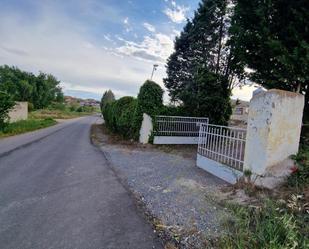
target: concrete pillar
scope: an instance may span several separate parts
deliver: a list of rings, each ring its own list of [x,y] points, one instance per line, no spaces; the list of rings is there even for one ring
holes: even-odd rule
[[[302,123],[302,119],[304,104],[304,96],[296,93],[274,89],[266,92],[262,92],[254,96],[250,102],[245,153],[244,164],[244,168],[249,170],[254,174],[260,176],[281,175],[285,172],[292,166],[289,157],[298,152],[299,142]]]
[[[139,142],[143,144],[147,144],[149,142],[149,138],[151,135],[153,128],[152,118],[148,115],[145,112],[143,115],[143,121],[141,126],[140,133]]]

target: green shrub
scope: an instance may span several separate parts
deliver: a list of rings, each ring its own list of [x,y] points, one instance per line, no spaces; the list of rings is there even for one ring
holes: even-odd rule
[[[15,103],[9,95],[4,92],[1,92],[0,90],[0,130],[4,129],[4,128],[6,125],[6,121],[9,117],[8,118],[8,114],[11,108],[13,108],[13,107]]]
[[[152,81],[148,80],[141,86],[137,99],[137,104],[134,119],[134,128],[135,134],[133,138],[138,139],[139,133],[143,118],[143,113],[145,113],[153,117],[158,114],[159,114],[162,109],[163,105],[163,91],[161,87],[156,83]]]
[[[48,109],[53,110],[58,110],[65,111],[66,109],[66,105],[63,103],[53,102],[48,108]]]
[[[125,107],[123,108],[122,109],[118,117],[116,117],[117,128],[119,133],[125,138],[133,138],[134,132],[135,134],[134,127],[134,115],[133,115],[136,109],[137,104],[137,100],[133,98],[129,99],[127,99],[127,102]]]
[[[111,91],[113,90],[107,90],[109,91],[105,91],[101,99],[100,106],[101,111],[103,112],[103,111],[106,106],[106,104],[111,102],[115,101],[115,97],[113,92]]]
[[[188,112],[187,114],[182,106],[174,106],[168,105],[170,106],[162,106],[162,107],[159,114],[161,115],[174,116],[188,116]]]
[[[34,105],[30,102],[28,102],[28,112],[32,112],[34,109]]]
[[[132,97],[125,96],[120,99],[106,104],[103,110],[103,114],[106,126],[112,131],[121,135],[125,138],[133,138],[134,130],[133,122],[134,120],[134,113],[136,109],[137,100]]]
[[[291,175],[289,176],[287,180],[287,184],[291,187],[296,187],[302,189],[308,187],[309,183],[309,145],[301,145],[300,149],[298,154],[292,157],[292,159],[294,159],[296,163],[295,167],[291,169],[292,171]]]

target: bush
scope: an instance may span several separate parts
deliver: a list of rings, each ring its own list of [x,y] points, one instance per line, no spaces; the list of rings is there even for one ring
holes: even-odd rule
[[[160,86],[156,83],[152,81],[148,80],[141,86],[137,99],[137,103],[136,110],[134,118],[134,128],[135,134],[133,138],[138,139],[139,134],[139,130],[140,130],[143,118],[143,113],[145,113],[149,115],[153,118],[155,115],[160,114],[161,111],[163,106],[163,92],[164,92]]]
[[[0,90],[0,130],[1,130],[5,127],[6,123],[5,123],[8,118],[8,114],[10,110],[15,104],[15,103],[9,95],[4,92],[1,92]]]
[[[159,114],[161,115],[174,116],[189,116],[188,112],[187,114],[186,112],[182,106],[173,106],[169,105],[171,106],[163,106],[161,109]]]
[[[288,186],[292,187],[296,187],[300,189],[301,189],[305,188],[309,186],[309,145],[301,145],[300,149],[297,155],[293,156],[292,159],[294,159],[296,163],[295,167],[293,168],[292,169],[292,174],[288,177],[287,182]]]
[[[132,97],[125,96],[119,99],[119,100],[107,103],[103,110],[103,114],[106,126],[112,131],[121,135],[125,138],[133,138],[133,134],[135,133],[133,123],[134,113],[136,109],[137,100]]]
[[[34,105],[30,102],[28,102],[28,112],[32,112],[34,109]]]
[[[103,112],[104,108],[106,107],[107,103],[111,103],[111,102],[115,101],[115,97],[113,92],[110,90],[106,91],[105,91],[101,99],[100,106],[101,111]]]
[[[48,109],[53,110],[58,110],[65,111],[66,109],[66,105],[63,103],[53,102],[48,108]]]
[[[120,134],[125,138],[133,138],[134,133],[135,135],[134,126],[134,115],[133,115],[136,109],[137,104],[137,100],[133,98],[129,100],[128,101],[125,107],[123,108],[119,114],[121,115],[117,117],[116,118],[117,128]]]

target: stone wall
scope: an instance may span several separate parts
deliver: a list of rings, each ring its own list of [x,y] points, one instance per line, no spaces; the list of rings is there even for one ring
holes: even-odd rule
[[[10,123],[22,120],[26,120],[28,117],[28,102],[16,102],[15,106],[14,107],[9,113],[9,121]]]

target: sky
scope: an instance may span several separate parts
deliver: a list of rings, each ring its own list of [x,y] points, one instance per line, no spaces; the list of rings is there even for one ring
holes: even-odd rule
[[[136,96],[140,87],[146,79],[150,78],[153,64],[159,65],[153,79],[164,88],[163,82],[166,60],[173,51],[173,41],[185,24],[187,18],[192,18],[194,11],[198,6],[199,0],[0,0],[0,65],[6,64],[12,66],[16,66],[23,70],[37,73],[41,71],[55,75],[61,82],[65,94],[80,97],[90,97],[99,99],[105,90],[111,89],[118,98],[124,96]],[[252,88],[246,87],[242,89],[235,89],[233,98],[248,100],[251,96]]]

